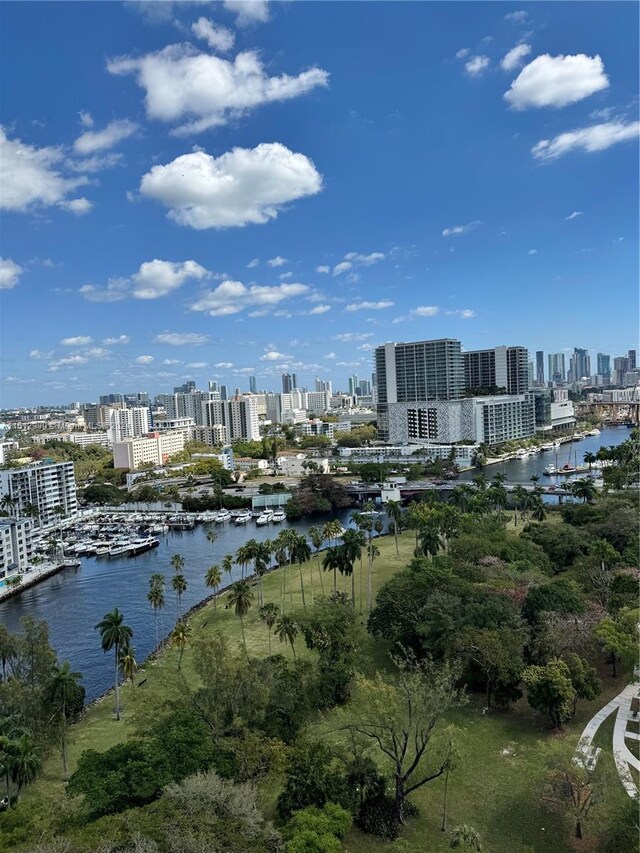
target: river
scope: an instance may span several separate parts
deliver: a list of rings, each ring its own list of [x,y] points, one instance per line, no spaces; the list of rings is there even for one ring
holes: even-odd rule
[[[174,595],[169,586],[172,574],[170,559],[176,552],[184,557],[188,588],[183,597],[184,613],[212,593],[204,584],[204,573],[209,565],[220,562],[224,554],[234,554],[240,545],[251,537],[261,540],[275,537],[281,527],[292,526],[302,533],[312,526],[313,521],[301,521],[296,523],[258,527],[251,521],[247,526],[221,525],[200,525],[192,531],[164,535],[158,548],[134,558],[107,559],[82,558],[81,569],[66,569],[0,604],[0,621],[13,631],[19,630],[19,619],[26,615],[48,621],[51,644],[61,660],[69,659],[73,668],[83,673],[87,702],[107,691],[112,682],[112,656],[103,654],[94,625],[110,610],[117,606],[124,614],[126,623],[132,627],[137,660],[143,661],[154,648],[154,618],[147,600],[149,577],[156,572],[164,573],[167,581],[166,605],[162,612],[162,635],[166,636],[172,628],[176,617]],[[542,477],[543,468],[556,461],[554,452],[540,452],[527,458],[486,466],[484,472],[489,478],[501,470],[510,482],[528,482],[533,474],[539,474],[542,482],[563,482],[564,478]],[[558,464],[563,464],[576,453],[580,464],[586,451],[595,452],[602,446],[616,445],[628,438],[629,430],[624,427],[610,427],[603,430],[600,436],[588,437],[572,445],[563,443],[558,450]],[[230,580],[227,575],[222,579],[225,586],[240,577],[241,568],[236,566]],[[216,529],[219,537],[212,546],[205,537],[209,529]],[[338,516],[344,527],[349,526],[349,510]],[[477,471],[460,474],[460,479],[470,479]]]

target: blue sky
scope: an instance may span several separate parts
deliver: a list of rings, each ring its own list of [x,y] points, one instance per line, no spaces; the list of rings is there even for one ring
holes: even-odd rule
[[[553,352],[578,346],[619,355],[635,345],[637,334],[638,206],[638,7],[631,3],[236,3],[6,3],[2,5],[0,120],[3,128],[0,292],[3,406],[92,399],[111,391],[161,393],[192,377],[204,388],[209,378],[247,389],[249,373],[257,375],[259,387],[280,389],[280,373],[291,370],[308,386],[317,375],[343,388],[350,373],[371,374],[371,348],[384,341],[457,336],[467,349],[513,343]]]

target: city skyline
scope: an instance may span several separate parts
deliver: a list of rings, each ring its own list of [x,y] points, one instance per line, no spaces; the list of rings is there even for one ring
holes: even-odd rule
[[[387,342],[456,338],[467,351],[507,345],[526,346],[535,371],[535,353],[565,353],[567,366],[575,347],[588,349],[593,371],[599,352],[616,359],[636,348],[637,324],[637,6],[590,3],[577,16],[570,4],[467,4],[464,18],[453,4],[369,4],[366,18],[355,4],[264,4],[263,20],[241,20],[224,4],[166,4],[153,21],[142,4],[43,4],[35,21],[25,3],[3,7],[2,64],[3,231],[0,288],[2,319],[2,406],[45,405],[144,388],[153,396],[191,379],[202,389],[211,381],[247,391],[249,382],[278,391],[284,373],[311,389],[317,375],[344,391],[351,375],[370,376],[375,347]],[[200,94],[194,79],[195,66],[227,75],[228,88]],[[393,79],[379,72],[379,56],[394,67]],[[50,73],[45,77],[30,64],[33,51]],[[184,88],[163,85],[181,71]],[[217,183],[222,177],[235,187],[227,194]]]

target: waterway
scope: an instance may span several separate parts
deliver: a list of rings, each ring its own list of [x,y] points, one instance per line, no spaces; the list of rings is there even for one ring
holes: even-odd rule
[[[169,585],[173,573],[170,564],[171,557],[177,553],[184,557],[188,588],[183,597],[183,608],[185,612],[211,594],[204,582],[204,574],[209,564],[220,563],[224,554],[233,554],[249,538],[263,539],[275,537],[279,529],[292,525],[302,534],[312,525],[311,521],[257,527],[252,520],[246,526],[224,525],[200,525],[192,531],[167,534],[158,548],[134,558],[104,559],[82,558],[81,569],[67,569],[0,604],[0,621],[13,631],[19,630],[19,618],[27,615],[46,620],[49,625],[51,644],[61,660],[69,659],[73,668],[83,673],[87,702],[107,691],[112,682],[112,657],[102,652],[95,625],[105,613],[117,606],[124,614],[126,623],[133,628],[136,657],[140,662],[149,655],[155,644],[154,619],[147,598],[150,576],[156,572],[164,573],[167,581],[166,605],[162,612],[162,637],[169,633],[176,620],[175,597]],[[488,466],[483,471],[489,478],[499,471],[504,472],[511,483],[527,483],[533,475],[539,475],[541,483],[561,483],[567,479],[542,476],[543,469],[550,464],[556,464],[556,451],[538,453],[523,460],[515,460]],[[600,435],[561,445],[557,450],[557,464],[561,466],[570,460],[582,464],[584,453],[595,452],[602,446],[616,445],[628,438],[629,430],[624,427],[607,427]],[[240,577],[241,569],[235,566],[231,578],[226,574],[222,583],[227,585]],[[212,546],[205,537],[209,529],[216,529],[219,537]],[[348,510],[338,518],[345,527],[350,526]],[[461,479],[471,479],[477,470],[460,474]]]
[[[49,626],[50,642],[61,660],[69,659],[73,669],[81,672],[88,703],[102,694],[112,685],[113,662],[111,653],[106,656],[101,649],[99,636],[94,627],[106,613],[116,607],[124,614],[125,622],[134,630],[133,643],[138,661],[144,660],[155,647],[154,616],[147,599],[150,575],[158,571],[166,577],[166,605],[160,612],[163,638],[170,632],[177,618],[175,595],[169,586],[173,572],[169,562],[174,554],[180,554],[185,560],[184,572],[189,587],[182,597],[182,611],[186,612],[211,594],[212,590],[205,585],[204,575],[209,565],[220,563],[224,555],[233,554],[249,538],[261,540],[275,537],[282,528],[293,527],[302,534],[314,523],[305,521],[257,527],[253,520],[244,525],[199,525],[192,531],[170,533],[161,538],[159,547],[133,558],[81,558],[80,569],[67,569],[0,603],[0,622],[13,631],[19,631],[21,617],[28,616],[46,620]],[[241,576],[241,567],[234,566],[232,576],[224,574],[223,585],[228,585]],[[337,516],[345,528],[350,526],[349,510]],[[213,546],[206,538],[208,530],[215,530],[218,536]]]

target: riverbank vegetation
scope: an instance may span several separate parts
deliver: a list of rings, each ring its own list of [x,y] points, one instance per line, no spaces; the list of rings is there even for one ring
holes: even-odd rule
[[[11,807],[0,816],[0,847],[19,851],[189,853],[209,850],[305,852],[466,849],[525,851],[573,851],[577,824],[589,850],[635,850],[633,815],[612,766],[610,747],[602,749],[598,773],[578,778],[571,760],[585,722],[623,686],[635,662],[638,588],[637,500],[625,493],[569,504],[548,514],[537,502],[517,495],[511,505],[499,477],[460,487],[448,504],[427,500],[404,508],[390,504],[391,535],[380,537],[379,516],[358,512],[353,531],[331,523],[304,536],[283,529],[270,549],[282,568],[272,571],[261,543],[247,543],[219,567],[201,567],[215,589],[230,560],[243,566],[246,577],[179,622],[180,633],[136,674],[133,666],[120,689],[121,720],[115,718],[116,697],[111,692],[66,732],[69,779],[66,783],[59,753],[44,742],[42,766],[18,803],[16,781],[9,772]],[[23,694],[9,637],[0,701],[6,714],[8,697]],[[558,780],[567,777],[591,806],[577,812]],[[105,642],[105,632],[127,625],[109,613],[90,642]],[[11,716],[32,712],[27,705],[16,704]]]

